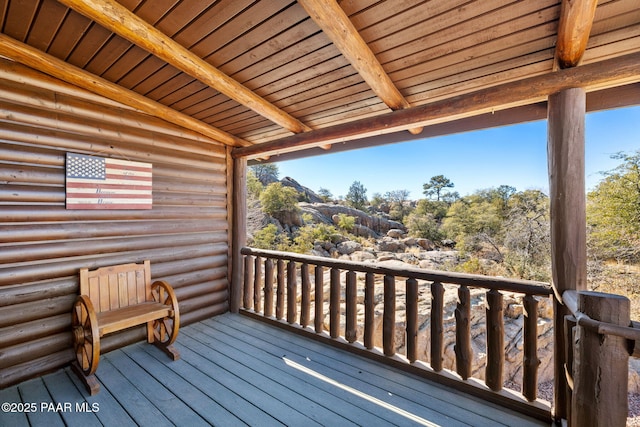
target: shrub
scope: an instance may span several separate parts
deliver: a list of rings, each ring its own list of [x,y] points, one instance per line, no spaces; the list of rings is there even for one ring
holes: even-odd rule
[[[338,216],[339,219],[337,224],[340,229],[350,232],[354,230],[355,222],[356,218],[352,216],[347,215],[343,213],[339,213]]]
[[[268,185],[262,192],[260,195],[260,200],[264,212],[270,215],[277,214],[281,212],[290,212],[298,210],[297,202],[298,198],[298,194],[296,190],[290,187],[284,187],[281,183],[277,182]]]

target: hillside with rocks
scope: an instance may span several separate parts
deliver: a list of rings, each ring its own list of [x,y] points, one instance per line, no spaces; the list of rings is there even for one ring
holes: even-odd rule
[[[249,245],[255,233],[271,224],[292,242],[304,227],[330,227],[331,232],[323,238],[312,241],[307,252],[312,255],[368,263],[385,264],[400,268],[408,266],[434,270],[455,270],[469,259],[456,248],[456,243],[450,240],[433,241],[429,239],[412,237],[403,223],[391,219],[382,212],[367,212],[337,203],[327,202],[311,190],[301,185],[291,178],[286,178],[280,181],[283,186],[295,189],[303,201],[297,203],[297,208],[274,216],[266,214],[254,206],[249,215]],[[522,373],[523,313],[522,296],[504,293],[505,347],[506,354],[504,377],[509,387],[518,389]],[[550,299],[540,298],[538,317],[538,356],[541,361],[539,372],[539,383],[548,386],[552,380],[553,336],[553,313]],[[486,361],[485,291],[472,288],[472,304],[471,331],[474,355],[473,376],[483,380]],[[446,285],[445,298],[445,354],[444,367],[455,371],[455,318],[453,314],[457,301],[457,286]],[[419,328],[418,337],[420,360],[429,361],[430,323],[431,296],[428,283],[419,283]],[[383,286],[379,277],[375,287],[377,341],[375,345],[382,346]],[[398,353],[404,354],[404,305],[399,303],[397,309],[398,334],[396,341]],[[630,373],[629,393],[640,393],[640,362],[632,358]],[[497,261],[491,258],[481,259],[477,262],[490,269]],[[358,301],[360,314],[364,312],[364,293],[362,284]],[[345,217],[352,218],[352,223],[348,231],[339,227]],[[404,297],[402,280],[397,282],[398,301]],[[329,283],[326,279],[324,295],[329,295]],[[328,307],[329,301],[325,300],[325,313],[329,312]],[[358,280],[363,284],[364,278],[359,275]],[[328,328],[328,318],[324,319]]]

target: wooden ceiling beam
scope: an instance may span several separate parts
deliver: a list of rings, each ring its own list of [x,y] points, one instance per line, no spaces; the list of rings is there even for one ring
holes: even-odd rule
[[[562,0],[561,13],[558,30],[558,37],[556,45],[556,57],[560,68],[568,68],[578,65],[586,49],[595,14],[597,4],[597,0]]]
[[[299,3],[344,56],[358,72],[373,91],[383,102],[393,110],[397,110],[409,108],[410,104],[403,96],[392,81],[376,57],[343,10],[335,0],[298,0]],[[419,133],[422,129],[409,129],[414,133]]]
[[[312,130],[303,123],[264,99],[196,55],[124,7],[114,0],[57,0],[61,3],[81,14],[175,67],[284,128],[296,133]]]
[[[247,147],[233,148],[233,157],[253,158],[295,151],[316,146],[349,141],[355,139],[391,133],[417,126],[427,126],[482,114],[496,110],[531,104],[545,100],[549,95],[568,88],[583,87],[589,91],[610,88],[632,83],[640,82],[640,52],[577,67],[565,69],[507,83],[465,94],[402,110],[395,111],[374,117],[357,120],[342,124]]]
[[[249,142],[211,126],[166,106],[81,69],[56,58],[39,50],[0,33],[0,55],[81,88],[136,109],[174,124],[201,134],[216,141],[232,146],[248,146]]]

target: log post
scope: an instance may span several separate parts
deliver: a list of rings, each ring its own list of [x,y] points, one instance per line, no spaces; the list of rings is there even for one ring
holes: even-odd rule
[[[324,329],[323,323],[324,315],[324,272],[322,266],[315,266],[314,275],[314,284],[315,288],[314,303],[314,327],[316,333],[322,333]]]
[[[503,296],[498,290],[492,290],[486,293],[487,300],[486,313],[487,360],[485,377],[487,386],[494,391],[499,391],[502,389],[504,360],[504,335]]]
[[[287,323],[292,324],[296,322],[297,312],[297,288],[296,267],[296,263],[293,261],[289,261],[287,264],[287,286],[286,284],[287,292]]]
[[[537,397],[537,388],[538,368],[541,363],[537,355],[537,339],[538,301],[531,295],[527,295],[523,298],[524,312],[523,339],[524,343],[523,370],[523,394],[528,401],[535,401]]]
[[[345,339],[350,343],[356,342],[357,336],[357,289],[356,272],[349,270],[346,275],[346,292],[345,296],[346,300],[345,321]]]
[[[375,291],[374,287],[375,283],[375,277],[373,273],[367,272],[365,276],[365,315],[364,338],[364,344],[366,348],[370,350],[374,348],[374,337],[375,315]]]
[[[431,287],[431,336],[430,363],[432,368],[437,372],[441,371],[443,367],[444,341],[444,286],[438,282],[432,282]]]
[[[600,334],[591,328],[577,325],[575,333],[574,385],[570,426],[625,426],[628,412],[628,369],[629,349],[627,340],[621,337]],[[622,296],[585,291],[578,294],[578,311],[587,315],[592,319],[627,327],[630,323],[630,301]]]
[[[243,258],[240,251],[246,244],[246,214],[247,210],[246,199],[246,183],[247,163],[246,158],[236,158],[233,162],[233,194],[228,194],[227,197],[233,197],[233,226],[231,239],[232,251],[232,267],[230,287],[230,311],[235,313],[239,312],[242,298],[243,266]]]
[[[271,258],[266,258],[265,263],[265,270],[264,311],[264,317],[273,317],[274,304],[273,299],[274,295],[273,284],[273,262]]]
[[[454,346],[454,350],[456,359],[456,372],[465,380],[471,376],[472,366],[472,352],[470,327],[471,303],[470,290],[465,286],[461,286],[458,290],[458,302],[454,313],[456,321],[456,342]]]
[[[383,319],[383,351],[386,356],[395,356],[395,333],[396,311],[396,306],[395,277],[391,275],[384,275],[384,293],[383,302],[384,306]]]
[[[252,300],[253,294],[253,257],[250,255],[246,255],[244,258],[244,279],[243,302],[243,307],[248,310],[253,308]]]
[[[300,268],[301,280],[301,302],[300,323],[303,328],[305,328],[309,325],[310,315],[310,290],[309,269],[309,265],[306,263],[302,263]]]
[[[418,285],[417,280],[413,278],[406,279],[406,355],[408,360],[412,363],[416,361],[418,357],[417,339],[418,337]]]
[[[556,296],[554,307],[554,415],[557,420],[567,418],[570,403],[568,399],[569,389],[566,381],[564,351],[566,338],[564,334],[564,317],[570,313],[560,302],[562,293],[566,290],[586,290],[586,204],[584,163],[586,94],[583,88],[572,88],[550,95],[548,105],[548,163],[550,198],[551,251],[552,263],[552,282]]]
[[[262,297],[262,290],[261,286],[262,280],[262,258],[259,256],[255,256],[254,280],[254,284],[253,288],[254,292],[253,299],[254,297],[254,311],[259,313],[262,309],[262,303],[261,305]]]
[[[284,311],[285,307],[285,276],[286,278],[285,269],[285,264],[282,259],[278,259],[276,265],[277,271],[276,278],[277,282],[276,287],[276,318],[279,320],[283,319],[285,315]]]
[[[330,326],[329,324],[330,332],[330,336],[333,338],[338,338],[340,334],[340,297],[341,293],[340,274],[340,269],[336,268],[331,268],[330,273]]]

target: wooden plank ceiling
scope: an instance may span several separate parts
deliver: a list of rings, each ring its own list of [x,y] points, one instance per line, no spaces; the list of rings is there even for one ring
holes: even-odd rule
[[[426,1],[326,0],[83,0],[0,0],[0,54],[200,133],[231,146],[275,146],[267,155],[288,151],[277,144],[296,134],[310,134],[354,122],[360,131],[330,140],[336,142],[386,131],[366,129],[368,121],[397,110],[407,110],[512,82],[558,73],[558,69],[580,66],[640,53],[640,9],[638,0],[599,0],[550,0],[430,0]],[[639,71],[611,77],[597,85],[611,87],[640,81]],[[418,134],[423,124],[407,121],[401,128]],[[534,103],[544,93],[518,103]],[[255,158],[260,155],[255,147],[246,147]]]

